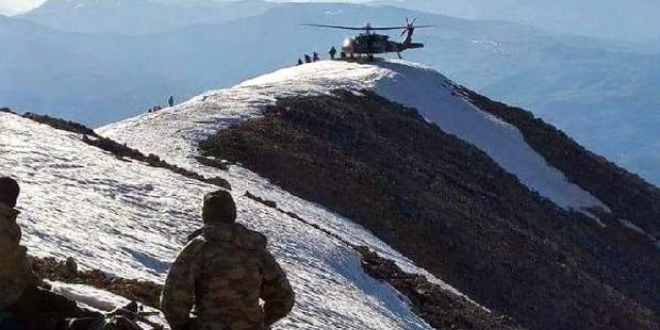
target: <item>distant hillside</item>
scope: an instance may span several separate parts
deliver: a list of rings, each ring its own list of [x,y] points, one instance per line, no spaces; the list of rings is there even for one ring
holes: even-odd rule
[[[236,1],[226,2],[214,1],[176,2],[141,0],[109,0],[101,1],[79,0],[48,0],[41,6],[17,17],[37,24],[64,31],[84,33],[102,33],[132,35],[136,35],[165,32],[192,25],[203,24],[214,24],[246,17],[258,15],[277,5],[273,3],[257,0]]]
[[[546,1],[540,0],[473,0],[469,1],[461,0],[374,0],[372,4],[380,5],[384,4],[472,19],[500,19],[538,27],[546,30],[570,34],[602,38],[635,41],[649,41],[660,36],[660,23],[655,15],[660,9],[660,5],[657,1],[649,0],[610,0],[606,1],[592,0],[573,1],[569,0]]]

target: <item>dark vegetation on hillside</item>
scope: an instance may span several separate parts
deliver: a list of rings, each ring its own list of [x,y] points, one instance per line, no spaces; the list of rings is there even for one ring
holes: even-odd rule
[[[564,211],[529,190],[477,148],[441,131],[437,126],[428,123],[413,110],[404,108],[369,92],[363,97],[340,91],[336,96],[283,98],[266,111],[264,118],[249,121],[220,132],[199,145],[202,155],[239,162],[290,192],[320,204],[361,224],[419,264],[487,307],[515,318],[532,329],[658,329],[658,307],[655,303],[660,295],[660,253],[646,240],[642,240],[629,230],[611,226],[602,229],[596,222],[582,214]]]
[[[279,208],[275,202],[257,196],[247,191],[245,196],[266,206],[277,210],[300,222],[306,226],[310,226],[339,241],[359,254],[362,260],[362,267],[367,274],[378,280],[388,283],[409,299],[413,311],[430,325],[437,329],[509,330],[516,329],[522,329],[509,317],[487,312],[479,306],[452,292],[445,290],[438,285],[429,282],[427,278],[421,275],[407,273],[403,271],[392,261],[383,258],[365,246],[356,246],[327,230],[304,219],[295,213]]]
[[[587,150],[561,131],[538,118],[528,111],[491,100],[464,87],[460,87],[460,92],[467,96],[478,107],[518,127],[527,142],[554,167],[560,169],[568,178],[591,193],[611,208],[613,214],[603,214],[600,219],[605,222],[609,233],[622,240],[620,231],[626,231],[620,220],[630,221],[655,238],[660,237],[660,189],[646,182],[642,178],[623,169],[606,159]],[[635,286],[627,286],[626,293],[654,309],[657,313],[660,309],[660,280],[657,267],[651,269],[629,264],[620,270],[621,274],[618,279],[609,279],[611,284],[618,287],[625,286],[624,282],[639,283]],[[590,248],[595,254],[612,260],[612,267],[616,267],[616,259],[637,257],[640,263],[657,263],[658,249],[647,250],[636,245],[628,245],[628,257],[622,251],[613,251],[606,241],[601,240],[600,244],[592,244]],[[652,241],[644,235],[638,234],[634,238],[642,243]],[[594,269],[598,274],[603,270]]]
[[[47,115],[41,115],[27,112],[22,116],[24,117],[40,123],[48,125],[56,129],[68,131],[70,132],[98,137],[94,130],[85,126],[84,125],[62,119],[51,117]]]
[[[626,219],[633,222],[654,237],[660,237],[660,188],[653,186],[640,177],[627,171],[604,158],[593,153],[581,146],[563,132],[535,117],[531,112],[494,101],[463,87],[459,90],[481,109],[489,112],[519,128],[526,141],[551,164],[566,174],[569,180],[576,183],[587,190],[608,205],[619,218]]]
[[[509,330],[522,329],[509,316],[500,316],[487,312],[480,307],[464,299],[459,299],[455,294],[443,289],[438,285],[431,283],[422,275],[411,274],[403,272],[393,261],[382,258],[376,253],[363,246],[359,246],[354,249],[359,253],[362,259],[362,266],[366,273],[374,278],[387,282],[400,292],[406,295],[411,302],[415,313],[420,316],[435,329],[482,329],[486,330],[497,329]]]
[[[67,283],[76,284],[82,284],[94,287],[98,289],[104,290],[151,307],[158,308],[160,305],[159,300],[162,286],[148,281],[127,279],[111,275],[99,270],[77,271],[72,269],[69,265],[70,261],[60,261],[53,258],[33,258],[33,271],[39,280],[45,279]]]
[[[145,155],[138,150],[130,148],[123,144],[118,143],[111,139],[99,136],[92,129],[80,124],[62,119],[55,118],[45,115],[39,115],[31,113],[27,113],[22,116],[43,124],[48,125],[56,129],[82,134],[82,141],[90,145],[108,152],[114,155],[119,159],[128,158],[145,163],[153,167],[163,168],[188,178],[215,185],[227,189],[232,190],[229,182],[219,177],[207,178],[197,173],[166,162],[153,154]]]

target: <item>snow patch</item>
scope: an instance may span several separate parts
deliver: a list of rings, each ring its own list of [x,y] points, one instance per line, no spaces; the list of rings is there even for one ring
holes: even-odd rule
[[[562,208],[586,212],[590,207],[609,211],[608,207],[583,189],[567,180],[563,173],[548,164],[543,157],[527,144],[521,132],[514,126],[480,109],[461,96],[456,90],[454,83],[433,69],[400,61],[392,61],[379,64],[382,68],[388,68],[392,73],[379,81],[376,87],[377,92],[393,101],[415,108],[425,117],[436,124],[444,131],[474,145],[486,153],[503,168],[514,175],[529,188],[549,199]]]
[[[122,160],[82,142],[80,135],[62,131],[13,115],[0,112],[0,173],[14,177],[22,184],[19,223],[23,229],[23,243],[32,255],[63,259],[70,256],[76,259],[83,269],[96,268],[124,277],[150,280],[162,284],[172,261],[185,243],[185,236],[201,225],[199,218],[202,196],[218,187],[182,177],[164,169],[149,167],[141,163]],[[297,295],[297,302],[291,315],[276,325],[275,329],[433,329],[417,316],[393,288],[364,274],[358,254],[337,240],[288,216],[242,196],[246,188],[262,196],[277,195],[289,196],[250,172],[245,172],[235,178],[231,178],[240,222],[265,234],[269,240],[269,247],[286,271]],[[293,203],[277,200],[281,205],[295,209],[308,220],[315,223],[336,222],[336,228],[343,231],[352,230],[351,235],[391,255],[399,254],[361,228],[301,200],[292,199]],[[86,287],[68,286],[64,289],[71,296],[83,289],[78,298],[99,306],[122,305],[118,298],[108,298],[107,293],[89,295]],[[181,135],[159,136],[152,130],[144,130],[143,134],[159,138],[160,144],[175,148],[186,144],[168,144],[181,139]],[[228,176],[225,172],[215,169],[206,169],[215,175]],[[191,149],[191,145],[174,151],[173,155]],[[401,263],[410,262],[401,256]]]
[[[635,224],[625,219],[619,219],[619,222],[625,227],[639,234],[648,238],[652,243],[652,244],[658,248],[660,248],[660,240],[648,233],[643,229]]]

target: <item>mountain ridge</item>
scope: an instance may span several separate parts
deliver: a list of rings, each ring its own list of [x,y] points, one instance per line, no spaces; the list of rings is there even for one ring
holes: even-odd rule
[[[83,267],[106,270],[129,280],[140,278],[161,284],[176,250],[184,244],[186,234],[199,225],[198,206],[202,194],[218,187],[199,179],[219,177],[230,184],[238,205],[240,222],[267,235],[275,254],[289,273],[300,299],[294,314],[280,325],[288,329],[322,324],[350,329],[414,329],[456,325],[511,329],[508,319],[532,329],[659,329],[659,317],[660,246],[654,242],[658,210],[643,205],[655,202],[654,188],[631,175],[616,178],[619,189],[588,186],[591,179],[573,167],[595,159],[596,182],[623,170],[603,161],[529,113],[486,99],[423,65],[402,61],[351,62],[324,61],[288,68],[254,78],[228,89],[209,91],[179,105],[118,122],[92,132],[76,124],[0,113],[0,148],[0,170],[19,179],[24,186],[21,209],[28,219],[21,219],[27,246],[36,257],[75,257]],[[642,203],[623,207],[616,198],[642,188],[651,193]],[[436,294],[409,300],[400,298],[429,288],[418,275],[425,276]],[[120,143],[100,144],[97,135],[110,137]],[[365,246],[376,254],[351,251],[351,247]],[[578,155],[564,160],[556,148]],[[123,157],[137,152],[130,147],[154,156]],[[54,130],[35,121],[39,120],[69,131]],[[178,168],[197,175],[184,176],[171,171]],[[534,181],[526,177],[528,171],[541,176]],[[391,280],[391,287],[373,279]]]
[[[132,146],[166,155],[172,162],[205,171],[214,171],[197,162],[200,156],[213,160],[229,159],[269,179],[271,183],[358,222],[420,264],[485,305],[522,321],[528,327],[544,329],[625,329],[629,326],[653,329],[658,328],[658,301],[645,285],[657,282],[660,272],[656,267],[660,252],[653,241],[618,221],[621,210],[608,207],[599,211],[578,206],[562,208],[559,199],[519,178],[524,174],[496,159],[501,152],[513,147],[511,138],[493,138],[484,125],[471,128],[492,138],[498,151],[492,151],[463,131],[455,131],[463,112],[480,117],[486,112],[480,108],[498,106],[465,94],[467,90],[423,66],[405,62],[360,64],[324,61],[282,70],[244,82],[230,89],[208,92],[178,106],[106,126],[98,130]],[[392,108],[385,113],[408,114],[417,126],[378,124],[386,119],[372,112]],[[421,133],[429,141],[440,141],[448,155],[437,155],[427,145],[407,141]],[[484,116],[485,120],[504,128],[518,123],[499,113],[499,118]],[[657,221],[651,218],[631,220],[653,233]],[[411,179],[406,175],[430,175],[431,179]],[[528,159],[514,157],[515,162],[530,165]],[[231,166],[229,172],[240,176],[243,171]],[[562,191],[577,200],[569,188]],[[529,141],[528,130],[519,135]],[[445,164],[434,169],[425,164]],[[404,127],[415,127],[407,135]],[[637,207],[638,214],[644,214],[643,207]],[[551,286],[554,295],[545,295]],[[594,190],[596,199],[603,193]],[[572,146],[580,154],[585,150]],[[419,185],[430,180],[430,186]]]

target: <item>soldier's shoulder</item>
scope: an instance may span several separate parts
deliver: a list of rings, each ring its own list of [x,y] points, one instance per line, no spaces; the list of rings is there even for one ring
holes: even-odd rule
[[[207,241],[202,235],[191,240],[186,244],[181,253],[183,254],[192,255],[196,254],[200,252],[204,249],[207,244]]]
[[[244,231],[242,237],[250,243],[247,244],[256,249],[266,249],[268,242],[267,237],[263,234],[259,232],[248,229],[240,224],[241,230]]]

